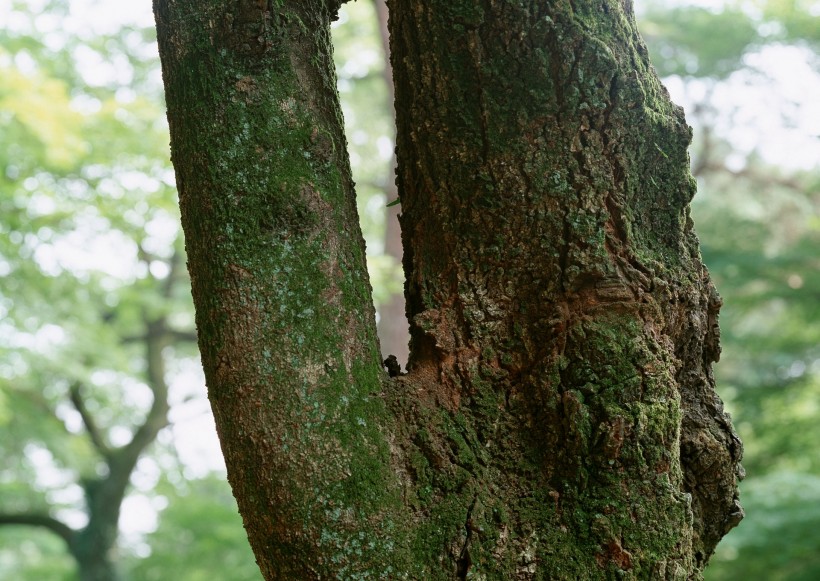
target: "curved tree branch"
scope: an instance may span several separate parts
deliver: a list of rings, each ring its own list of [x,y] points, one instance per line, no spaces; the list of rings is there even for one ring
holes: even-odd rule
[[[165,379],[165,363],[162,351],[168,344],[172,336],[167,327],[167,323],[164,317],[154,320],[149,319],[148,315],[144,314],[146,329],[144,336],[145,354],[147,366],[147,383],[153,394],[153,403],[143,423],[138,427],[129,443],[117,450],[116,456],[113,460],[116,467],[112,465],[112,471],[121,471],[125,481],[133,468],[144,449],[152,443],[161,429],[168,425],[168,385]]]
[[[76,531],[64,523],[46,514],[30,513],[0,513],[0,525],[20,525],[44,528],[54,533],[64,540],[70,547],[73,543]]]
[[[97,425],[96,422],[87,407],[81,393],[82,385],[78,382],[73,382],[70,387],[69,392],[71,402],[80,415],[84,426],[94,447],[104,458],[108,459],[111,453],[110,447],[105,440],[105,437]]]

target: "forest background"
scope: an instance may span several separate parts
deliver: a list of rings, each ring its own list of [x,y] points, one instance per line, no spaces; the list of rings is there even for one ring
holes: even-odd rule
[[[147,0],[123,6],[101,0],[0,0],[0,579],[77,580],[76,563],[53,528],[34,521],[23,527],[20,515],[50,516],[78,529],[87,525],[86,490],[107,476],[106,454],[130,447],[138,452],[122,507],[116,563],[124,580],[260,579],[227,483],[200,370],[174,184],[151,7]],[[767,0],[697,2],[636,1],[639,24],[659,74],[693,126],[692,169],[700,187],[692,208],[706,263],[725,302],[721,315],[723,357],[717,366],[718,388],[745,444],[747,478],[740,487],[747,517],[719,546],[706,579],[818,579],[820,573],[820,359],[820,1]],[[345,4],[334,29],[339,86],[385,352],[405,359],[400,318],[401,269],[394,238],[392,109],[376,3],[362,0]],[[169,422],[143,443],[157,401],[167,402]]]

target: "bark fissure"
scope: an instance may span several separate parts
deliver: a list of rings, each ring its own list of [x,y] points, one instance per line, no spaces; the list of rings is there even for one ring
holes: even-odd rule
[[[477,501],[477,494],[468,508],[464,525],[464,543],[460,552],[457,564],[456,577],[461,580],[466,580],[472,563],[470,558],[469,547],[473,534],[473,530],[472,513]]]

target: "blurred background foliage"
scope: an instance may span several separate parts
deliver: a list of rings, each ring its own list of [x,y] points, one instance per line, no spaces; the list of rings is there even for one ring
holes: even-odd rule
[[[154,398],[165,398],[170,406],[169,423],[142,452],[121,505],[119,542],[112,556],[124,580],[260,579],[224,475],[193,340],[193,316],[187,284],[163,107],[162,88],[149,1],[123,6],[100,0],[0,0],[0,515],[47,515],[79,530],[88,525],[87,485],[106,476],[109,467],[91,432],[115,451],[132,440],[148,416]],[[695,129],[691,164],[701,190],[691,206],[707,263],[725,302],[722,312],[723,356],[716,369],[719,389],[745,443],[747,476],[741,495],[748,516],[719,546],[706,579],[820,579],[820,365],[820,28],[820,2],[809,0],[684,1],[636,0],[639,22],[656,68]],[[334,30],[340,87],[377,305],[401,290],[399,259],[384,252],[386,191],[391,181],[392,119],[384,74],[384,59],[373,2],[347,3]],[[76,564],[60,538],[45,527],[0,524],[0,579],[78,580]],[[162,330],[160,375],[150,363],[152,331]]]
[[[755,0],[736,2],[669,3],[657,0],[640,2],[639,24],[656,67],[677,102],[684,106],[693,129],[692,168],[700,187],[691,209],[702,244],[703,257],[724,299],[721,320],[723,355],[716,369],[719,390],[745,444],[744,465],[748,475],[740,490],[747,518],[721,542],[707,572],[706,580],[764,579],[801,580],[820,579],[820,431],[820,121],[820,2],[801,0]]]

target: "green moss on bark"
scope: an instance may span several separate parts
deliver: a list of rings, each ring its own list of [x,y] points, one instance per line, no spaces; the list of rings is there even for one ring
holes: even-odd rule
[[[267,578],[550,579],[697,579],[719,537],[736,521],[735,490],[740,449],[713,391],[710,365],[717,355],[716,319],[719,303],[699,259],[687,205],[694,191],[685,156],[691,132],[653,73],[630,12],[614,0],[538,4],[394,0],[391,21],[398,113],[399,182],[413,352],[408,375],[386,380],[380,370],[361,236],[355,229],[355,205],[334,87],[327,28],[338,2],[181,2],[156,2],[173,145],[203,360],[231,479],[261,568]],[[704,480],[703,465],[720,467]]]
[[[732,452],[731,430],[712,392],[710,359],[697,347],[713,343],[705,306],[712,291],[700,261],[687,206],[694,192],[686,154],[691,132],[651,69],[631,13],[621,2],[562,2],[536,6],[482,2],[415,3],[397,0],[393,9],[392,42],[397,99],[399,171],[412,351],[408,384],[448,412],[448,420],[437,419],[435,435],[416,411],[410,424],[428,427],[424,445],[407,453],[410,458],[425,457],[424,487],[433,486],[432,502],[481,523],[482,532],[464,533],[472,575],[482,578],[567,579],[628,578],[697,578],[713,545],[702,536],[707,520],[721,521],[734,504],[736,452]],[[699,491],[689,457],[693,448],[706,450],[727,467],[709,493]],[[472,479],[458,484],[475,495],[468,508],[461,489],[436,501],[435,490],[450,486],[452,465],[463,466]],[[436,455],[454,428],[460,436],[454,449]],[[698,420],[710,425],[702,442],[690,430]],[[438,559],[463,565],[466,559],[440,552]],[[505,516],[500,522],[484,516],[488,509]]]
[[[236,2],[157,2],[156,11],[172,138],[172,156],[177,174],[203,363],[231,482],[260,566],[267,579],[315,578],[376,579],[388,573],[399,578],[409,572],[399,485],[390,468],[389,435],[391,422],[380,394],[382,377],[362,241],[357,219],[332,66],[329,23],[335,8],[317,0],[298,4],[240,0]]]

